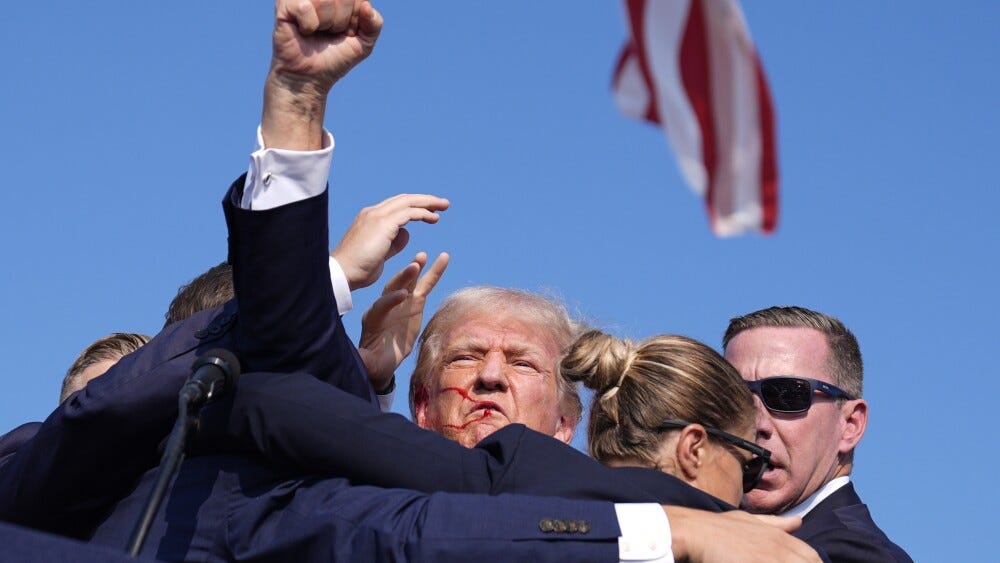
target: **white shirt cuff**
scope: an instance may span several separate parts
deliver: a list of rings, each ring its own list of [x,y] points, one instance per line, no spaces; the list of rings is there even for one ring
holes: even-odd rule
[[[642,561],[660,563],[674,563],[671,543],[670,525],[663,507],[658,504],[614,504],[621,532],[619,539],[619,561]]]
[[[386,413],[391,412],[391,409],[395,393],[396,393],[395,389],[387,394],[380,394],[376,393],[376,397],[380,407],[381,412]]]
[[[341,316],[353,309],[353,303],[350,288],[345,274],[337,261],[330,255],[329,263],[331,282],[339,313]]]
[[[316,151],[300,151],[264,148],[260,126],[258,129],[255,150],[250,156],[250,163],[244,187],[244,193],[239,205],[242,209],[261,210],[270,209],[319,195],[325,190],[329,173],[334,143],[332,135],[324,129],[323,149]]]

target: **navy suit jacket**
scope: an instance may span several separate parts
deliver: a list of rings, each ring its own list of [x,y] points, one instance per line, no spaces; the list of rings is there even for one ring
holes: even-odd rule
[[[509,495],[492,496],[439,493],[431,495],[406,490],[356,486],[341,478],[322,478],[277,470],[273,466],[239,457],[211,456],[186,459],[164,505],[155,517],[141,555],[169,561],[427,561],[435,562],[488,560],[511,561],[617,561],[620,532],[612,503]],[[153,482],[153,472],[146,473],[135,493],[121,501],[95,532],[91,543],[112,547],[125,545]],[[545,519],[577,523],[576,531],[554,532],[541,525]]]
[[[376,410],[374,395],[357,352],[343,330],[330,284],[327,248],[327,194],[267,211],[246,211],[232,206],[244,184],[242,177],[233,184],[223,203],[230,235],[229,259],[234,268],[235,300],[165,328],[151,342],[119,361],[113,368],[62,403],[38,429],[37,435],[21,445],[0,467],[0,520],[72,536],[84,535],[111,503],[132,491],[139,475],[159,463],[161,441],[167,436],[177,415],[176,398],[195,358],[208,349],[221,346],[233,350],[241,360],[244,370],[306,371],[369,402],[371,410]]]
[[[851,482],[831,494],[803,517],[803,525],[793,534],[811,545],[833,562],[912,562],[911,558],[898,546],[892,542],[874,522],[866,506],[858,496]]]
[[[0,467],[2,467],[20,447],[34,437],[38,430],[41,426],[42,422],[28,422],[17,427],[0,437]]]

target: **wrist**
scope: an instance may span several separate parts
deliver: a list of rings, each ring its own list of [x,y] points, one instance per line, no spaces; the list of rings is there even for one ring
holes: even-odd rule
[[[337,263],[340,267],[348,287],[351,292],[355,291],[366,286],[361,283],[357,280],[357,272],[353,271],[350,260],[347,260],[339,250],[340,249],[335,249],[330,255]]]
[[[673,506],[664,505],[663,508],[670,524],[671,534],[671,549],[674,559],[678,561],[688,559],[689,551],[686,528],[688,523],[685,512],[690,509]]]
[[[323,148],[323,125],[326,103],[326,90],[309,80],[296,80],[288,76],[282,76],[272,70],[265,82],[264,105],[261,123],[261,134],[266,148],[274,148],[304,151],[319,150]]]

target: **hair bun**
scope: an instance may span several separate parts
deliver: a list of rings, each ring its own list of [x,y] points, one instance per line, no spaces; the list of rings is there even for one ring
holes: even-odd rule
[[[573,381],[581,381],[586,387],[599,391],[616,384],[631,361],[635,351],[634,343],[593,329],[581,335],[571,346],[560,365],[560,370],[563,377]]]

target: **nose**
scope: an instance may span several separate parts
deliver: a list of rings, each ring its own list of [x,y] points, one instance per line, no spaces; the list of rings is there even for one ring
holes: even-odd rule
[[[761,443],[769,439],[773,433],[774,429],[770,413],[763,404],[759,396],[753,394],[756,411],[756,442]]]
[[[508,382],[503,359],[500,354],[491,353],[487,355],[477,374],[476,385],[476,389],[481,391],[498,392],[506,391],[508,387]]]

